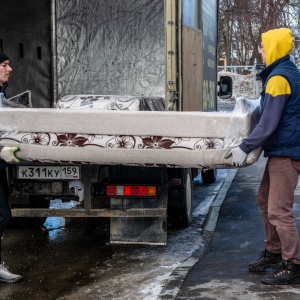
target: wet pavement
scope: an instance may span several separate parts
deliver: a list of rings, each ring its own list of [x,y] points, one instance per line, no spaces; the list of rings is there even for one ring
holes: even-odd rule
[[[261,278],[267,273],[252,273],[248,271],[248,263],[256,260],[261,252],[264,248],[264,237],[260,213],[256,205],[256,195],[266,161],[263,157],[258,162],[249,167],[240,169],[235,176],[224,200],[220,210],[219,215],[213,218],[218,220],[216,226],[213,236],[204,228],[203,234],[210,234],[210,242],[200,258],[190,269],[180,289],[175,297],[165,295],[164,299],[175,299],[179,300],[190,299],[215,299],[234,300],[232,299],[250,300],[263,299],[268,300],[272,299],[281,300],[286,299],[295,300],[300,298],[300,285],[274,286],[266,285],[261,282]],[[294,210],[295,217],[298,229],[300,232],[300,190],[299,183],[296,192]]]
[[[196,251],[202,252],[205,248],[206,241],[203,236],[203,229],[208,211],[227,175],[228,170],[219,170],[217,181],[210,185],[204,185],[198,177],[194,185],[193,218],[192,227],[180,230],[168,230],[168,246],[121,245],[109,244],[109,232],[108,219],[99,221],[96,225],[88,220],[77,219],[72,221],[59,218],[48,218],[45,224],[49,230],[11,228],[6,230],[3,242],[3,259],[10,271],[24,276],[23,282],[13,284],[0,283],[0,299],[10,300],[29,299],[137,299],[149,300],[157,299],[171,273]],[[57,199],[51,206],[59,208],[62,203]],[[71,201],[70,206],[77,205]]]

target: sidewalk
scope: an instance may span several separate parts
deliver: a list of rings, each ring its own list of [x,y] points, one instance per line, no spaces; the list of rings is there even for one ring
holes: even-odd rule
[[[217,221],[215,228],[211,229],[211,225],[205,227],[206,233],[210,238],[210,242],[207,249],[200,258],[189,271],[175,299],[179,300],[188,299],[220,299],[224,300],[239,299],[243,300],[270,299],[282,300],[286,299],[295,300],[300,298],[300,285],[276,286],[271,286],[263,284],[261,279],[266,273],[252,273],[248,271],[248,263],[256,260],[261,252],[264,248],[264,237],[260,213],[256,205],[256,198],[257,192],[266,162],[265,158],[261,158],[258,162],[251,166],[246,168],[239,169],[234,178],[216,217]],[[299,188],[296,189],[295,212],[295,218],[300,233],[300,195]],[[219,192],[222,193],[222,187]]]

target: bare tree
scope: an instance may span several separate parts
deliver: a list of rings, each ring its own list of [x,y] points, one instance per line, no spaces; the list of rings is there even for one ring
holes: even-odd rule
[[[260,62],[260,57],[258,51],[258,47],[260,43],[261,33],[273,28],[286,27],[291,28],[295,36],[299,41],[298,35],[299,17],[298,13],[300,0],[254,0],[250,1],[238,0],[220,0],[219,25],[219,56],[225,57],[227,65],[237,64],[238,65],[252,65],[255,61]]]

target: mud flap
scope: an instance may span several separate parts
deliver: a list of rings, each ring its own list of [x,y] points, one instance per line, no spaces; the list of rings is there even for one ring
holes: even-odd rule
[[[165,216],[155,217],[147,217],[143,216],[134,218],[126,217],[119,217],[110,219],[110,242],[113,243],[136,244],[149,244],[166,245],[167,241],[167,218],[165,212]],[[146,208],[149,204],[149,200],[145,199],[132,200],[111,198],[110,203],[111,209]],[[154,204],[157,208],[157,202],[160,202],[159,208],[162,208],[162,206],[166,206],[165,204],[161,205],[166,201],[160,201],[156,200]],[[165,207],[166,211],[168,209]]]

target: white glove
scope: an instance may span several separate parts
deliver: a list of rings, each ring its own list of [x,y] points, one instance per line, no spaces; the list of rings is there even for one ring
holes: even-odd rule
[[[230,158],[228,157],[232,156],[232,165],[241,166],[242,166],[247,156],[247,154],[243,151],[239,148],[241,147],[234,147],[236,148],[232,148],[229,152],[226,153],[224,157],[226,158]]]
[[[9,163],[10,162],[21,162],[22,160],[21,158],[17,157],[16,152],[20,150],[21,149],[17,146],[14,146],[10,147],[6,146],[2,148],[0,152],[0,157],[4,160]]]

